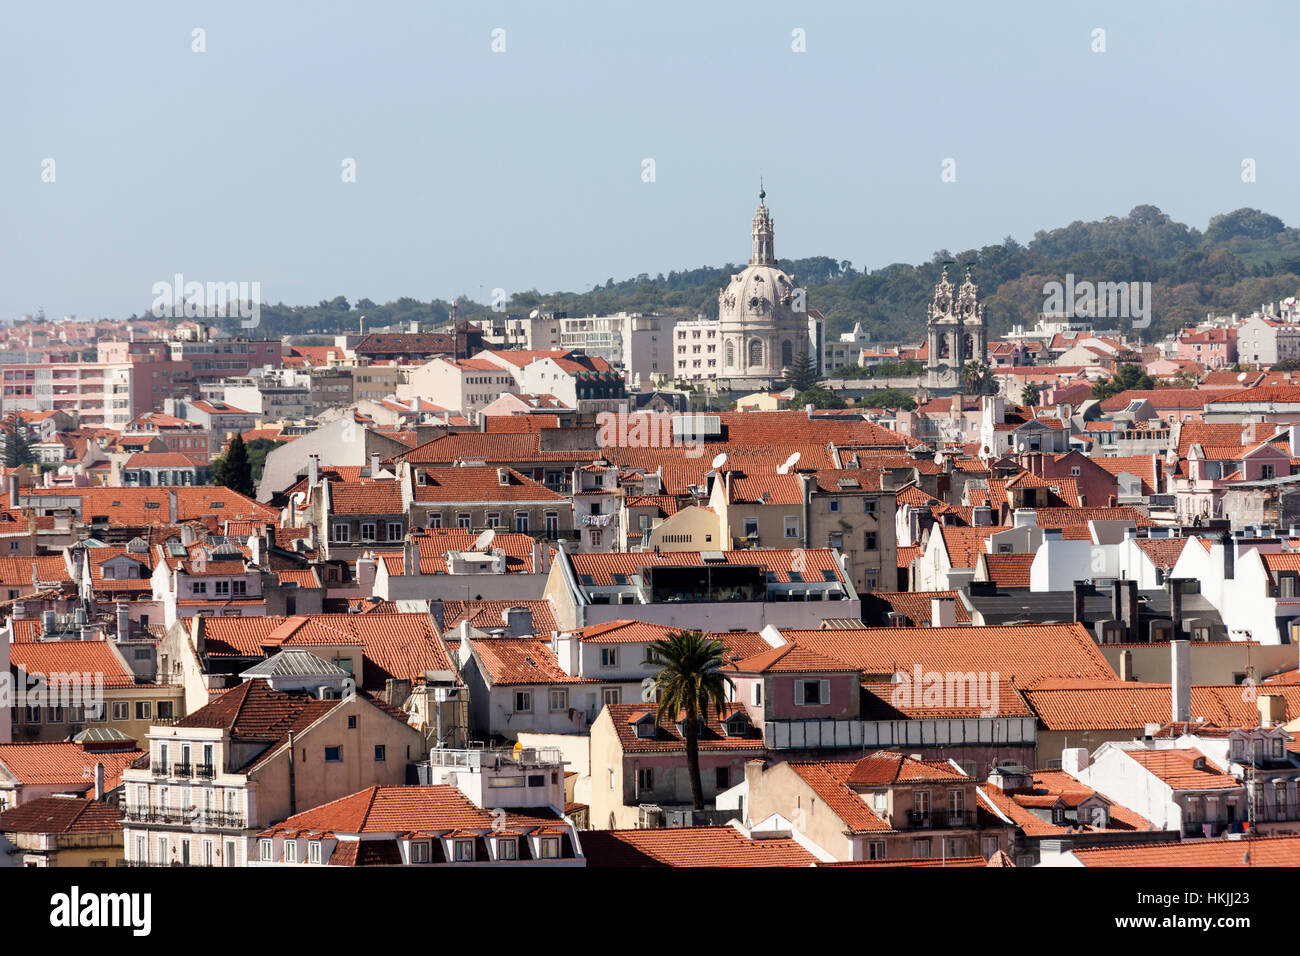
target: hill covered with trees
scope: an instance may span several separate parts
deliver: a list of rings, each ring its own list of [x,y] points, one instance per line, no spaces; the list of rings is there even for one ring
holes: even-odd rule
[[[1152,282],[1154,323],[1143,335],[1148,339],[1203,319],[1206,313],[1249,313],[1264,303],[1300,292],[1300,229],[1289,228],[1278,218],[1254,209],[1241,209],[1212,218],[1204,232],[1177,222],[1154,206],[1143,205],[1122,216],[1038,232],[1026,246],[1009,237],[999,244],[956,252],[939,249],[929,261],[913,265],[899,263],[868,271],[857,271],[850,261],[823,256],[779,261],[808,291],[808,304],[827,317],[828,334],[835,336],[861,320],[878,341],[918,340],[923,336],[925,308],[944,263],[951,261],[956,274],[969,265],[985,302],[991,333],[1000,336],[1016,323],[1032,325],[1045,302],[1044,285],[1073,273],[1077,281]],[[730,264],[615,280],[582,293],[516,291],[505,307],[509,314],[525,314],[535,308],[578,315],[660,311],[672,314],[717,316],[717,293],[742,264]],[[365,298],[352,302],[340,296],[313,306],[262,305],[261,333],[269,336],[323,334],[357,329],[362,314],[369,329],[415,321],[428,328],[448,322],[452,303],[404,298],[382,305]],[[489,306],[461,298],[457,317],[473,321],[489,314]]]

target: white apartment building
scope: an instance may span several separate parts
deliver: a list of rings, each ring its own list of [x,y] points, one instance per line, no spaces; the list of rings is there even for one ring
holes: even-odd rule
[[[693,320],[680,321],[674,325],[672,335],[672,366],[673,378],[677,380],[696,380],[716,378],[721,368],[719,350],[719,325],[717,320],[698,318]]]

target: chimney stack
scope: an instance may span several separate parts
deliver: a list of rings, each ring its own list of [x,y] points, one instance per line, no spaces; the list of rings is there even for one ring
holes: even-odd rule
[[[372,479],[377,478],[380,470],[380,456],[377,452],[370,455],[370,475]]]
[[[308,462],[308,485],[309,489],[314,489],[319,479],[319,455],[310,455]]]
[[[169,525],[174,526],[178,524],[178,498],[176,489],[168,489]]]
[[[1191,669],[1190,644],[1185,640],[1174,640],[1171,644],[1171,720],[1175,722],[1188,722],[1190,718]]]
[[[118,642],[129,640],[130,634],[129,603],[120,600],[115,607],[116,612],[117,638]]]
[[[1132,669],[1133,663],[1132,650],[1125,649],[1121,651],[1119,658],[1119,678],[1121,681],[1128,682],[1133,680]]]
[[[19,508],[19,480],[17,474],[11,474],[8,478],[9,510],[15,510]]]
[[[98,801],[103,801],[105,794],[105,765],[101,762],[96,762],[94,769],[94,799]]]
[[[936,627],[947,627],[956,625],[956,598],[952,596],[931,598],[931,626]]]

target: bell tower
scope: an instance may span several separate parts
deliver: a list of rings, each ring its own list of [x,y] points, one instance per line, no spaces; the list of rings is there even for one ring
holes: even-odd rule
[[[957,307],[960,318],[961,344],[961,361],[962,365],[969,361],[978,361],[987,364],[988,359],[985,308],[978,300],[978,286],[972,281],[970,269],[966,269],[965,278],[959,291]]]
[[[774,252],[774,224],[765,203],[765,191],[760,183],[760,203],[752,223],[752,242],[750,266],[775,266],[776,262]]]
[[[958,320],[955,310],[954,288],[948,277],[946,265],[935,287],[927,318],[928,369],[935,370],[941,367],[952,367],[957,364],[960,346]]]

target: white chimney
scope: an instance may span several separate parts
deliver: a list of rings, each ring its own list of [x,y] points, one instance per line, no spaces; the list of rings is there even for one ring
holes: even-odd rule
[[[1289,451],[1291,458],[1300,457],[1300,424],[1291,424],[1288,429]]]
[[[376,453],[370,455],[370,474],[372,479],[378,477],[380,469],[380,455]]]
[[[19,480],[17,474],[11,474],[8,480],[9,508],[12,510],[19,508]]]
[[[931,624],[935,627],[946,627],[956,625],[956,598],[952,596],[936,597],[931,599]]]
[[[178,498],[176,489],[169,489],[168,494],[169,518],[169,524],[173,526],[178,525]]]
[[[1190,657],[1190,643],[1186,640],[1173,640],[1171,644],[1171,720],[1175,722],[1186,722],[1190,720],[1191,662]]]
[[[308,481],[309,489],[314,489],[319,479],[319,455],[310,455],[308,463]]]
[[[1064,748],[1061,753],[1061,767],[1062,771],[1076,778],[1089,767],[1089,751],[1085,748]]]

